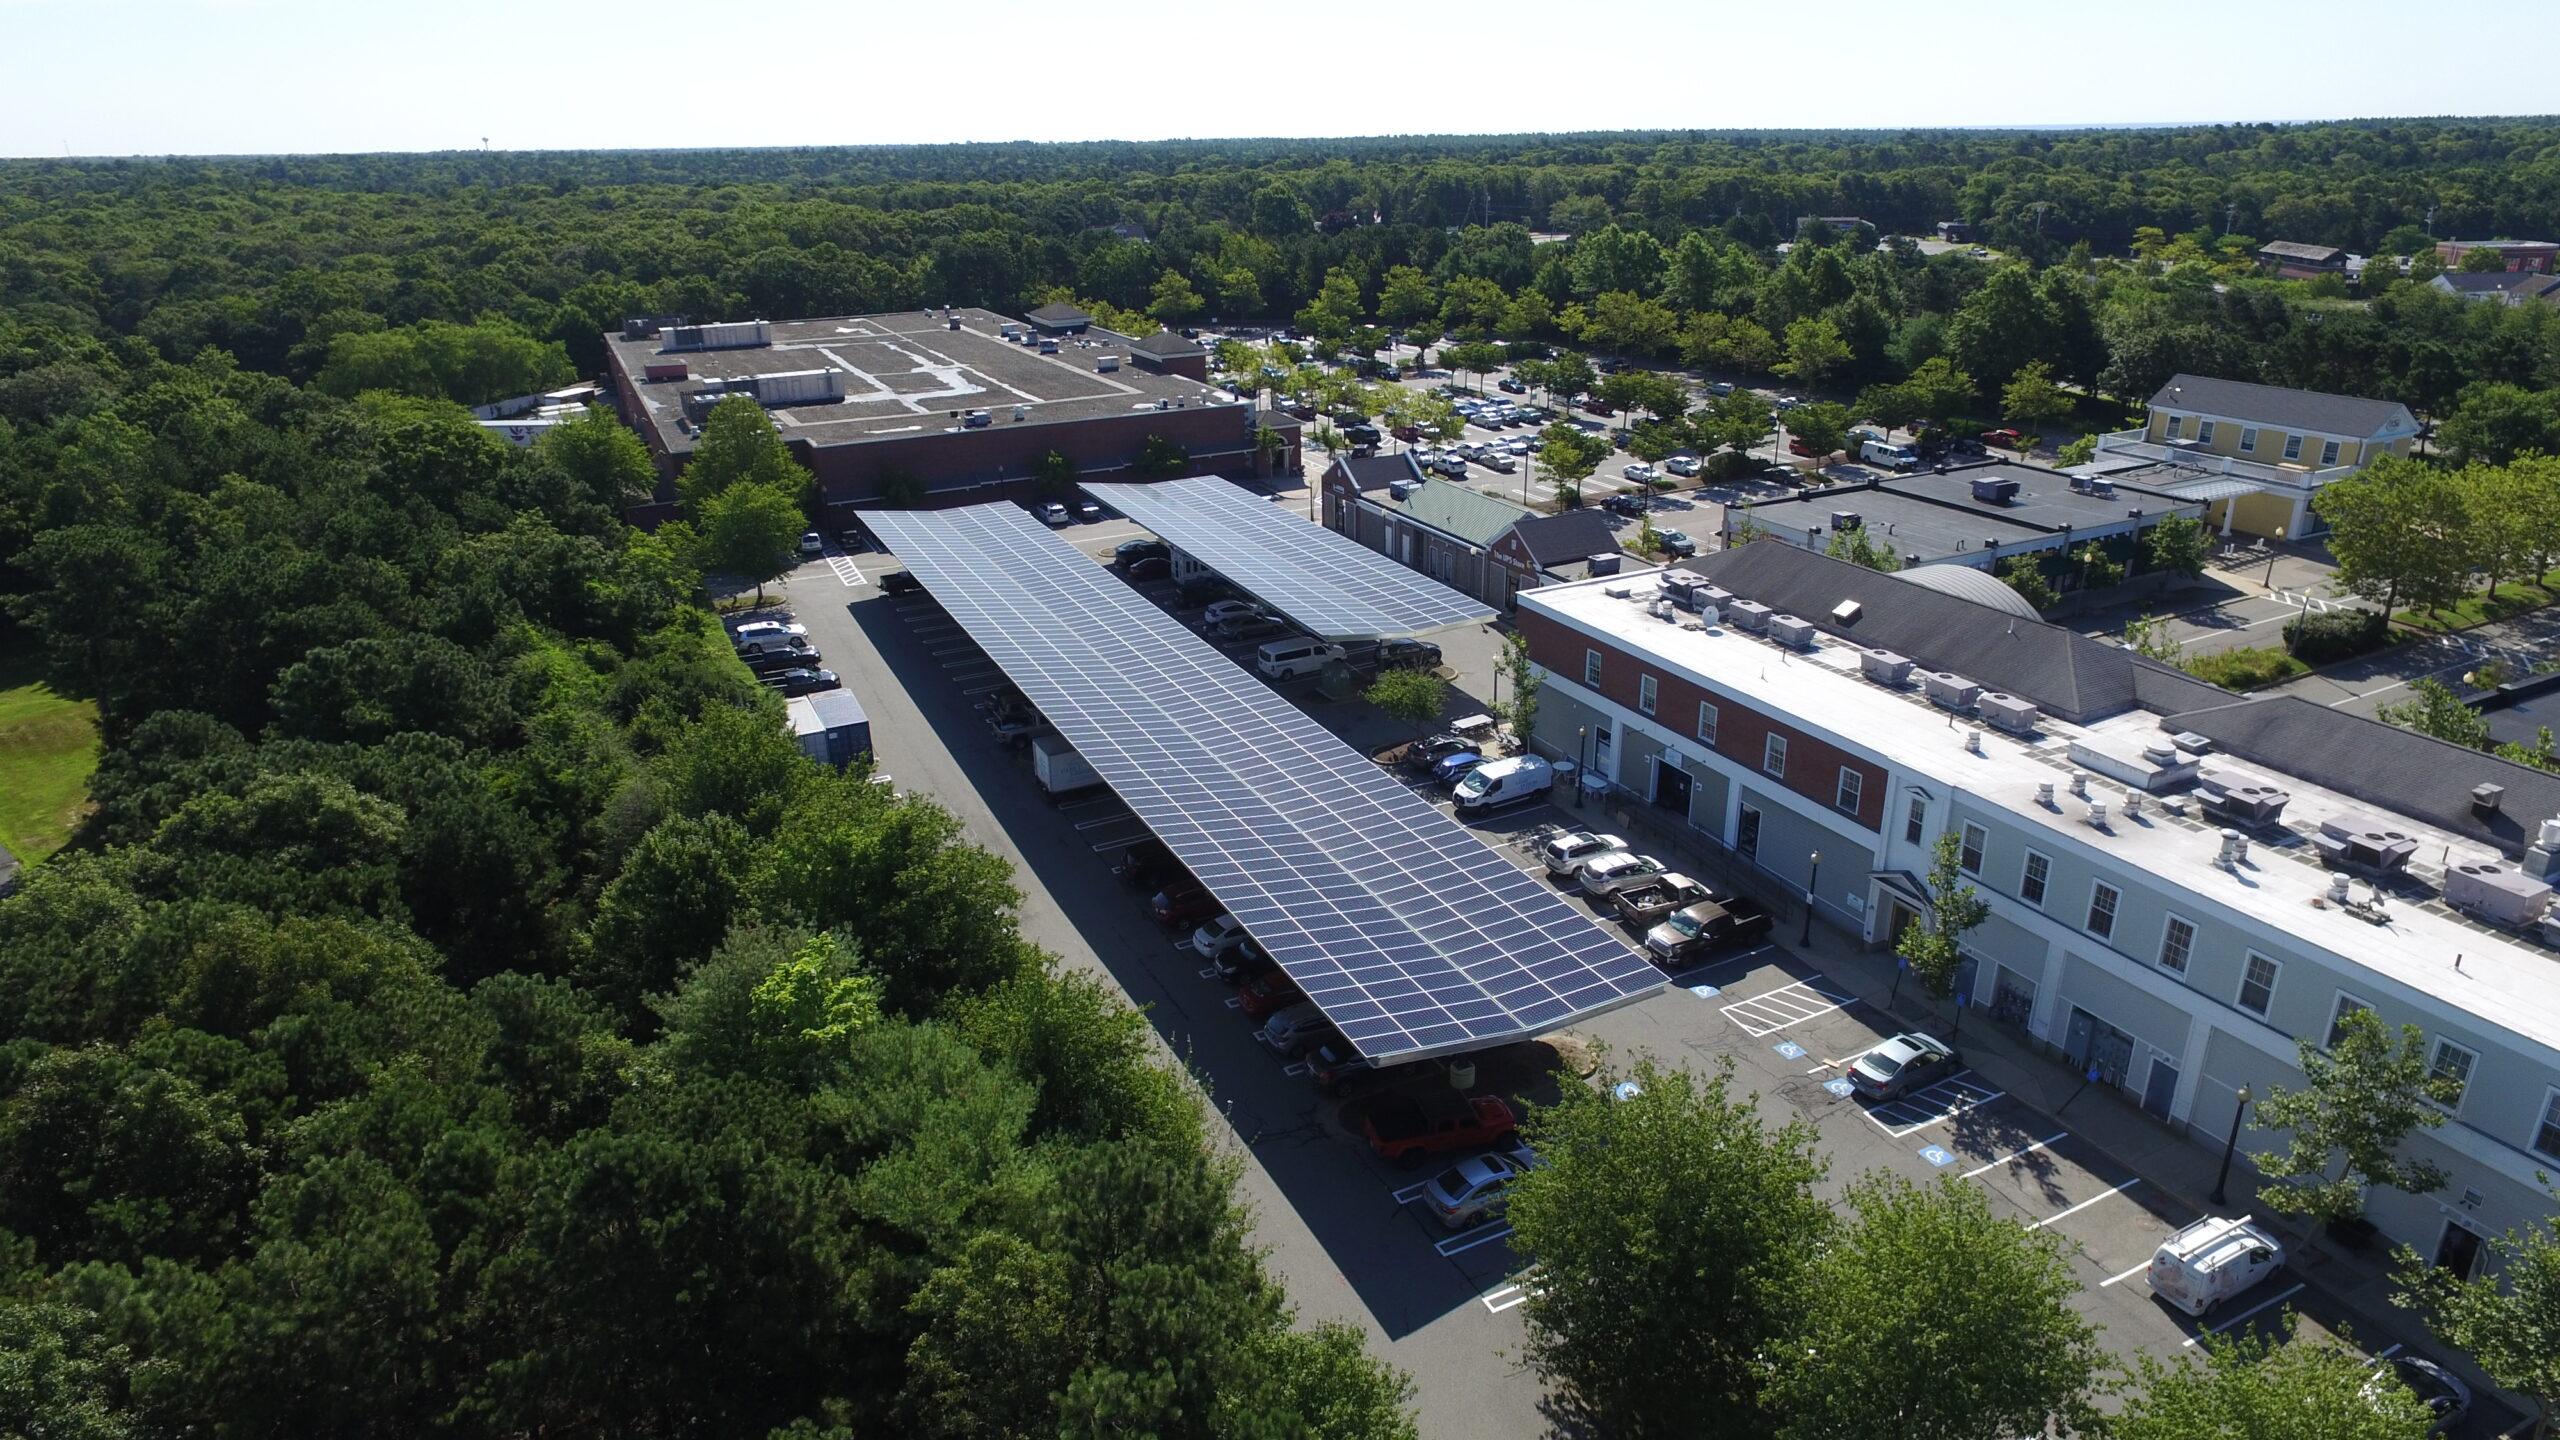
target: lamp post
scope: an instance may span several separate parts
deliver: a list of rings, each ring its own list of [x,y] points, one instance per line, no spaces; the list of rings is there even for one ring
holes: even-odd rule
[[[1809,873],[1805,901],[1805,912],[1799,942],[1800,949],[1809,945],[1810,931],[1818,885],[1819,866],[1822,857],[1817,849],[1809,854]]]
[[[2236,1140],[2245,1112],[2253,1097],[2250,1087],[2244,1084],[2237,1090],[2235,1110],[2215,1186],[2210,1197],[2211,1204],[2222,1205],[2227,1203],[2226,1188],[2228,1175],[2236,1148]]]

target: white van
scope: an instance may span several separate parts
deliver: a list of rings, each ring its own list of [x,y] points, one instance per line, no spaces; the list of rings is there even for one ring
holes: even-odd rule
[[[1475,768],[1459,782],[1454,791],[1455,807],[1460,814],[1480,813],[1543,796],[1553,788],[1554,769],[1546,760],[1530,755],[1493,760]]]
[[[2227,1300],[2246,1291],[2284,1265],[2285,1255],[2280,1242],[2245,1216],[2238,1219],[2208,1217],[2183,1228],[2160,1245],[2148,1267],[2147,1278],[2154,1295],[2192,1316],[2203,1318]]]
[[[1859,458],[1868,463],[1899,471],[1917,469],[1921,463],[1918,454],[1909,447],[1877,439],[1869,439],[1862,443]]]
[[[1256,650],[1256,668],[1265,676],[1274,679],[1286,679],[1319,671],[1329,662],[1343,658],[1343,650],[1338,646],[1307,636],[1295,636],[1263,643]]]

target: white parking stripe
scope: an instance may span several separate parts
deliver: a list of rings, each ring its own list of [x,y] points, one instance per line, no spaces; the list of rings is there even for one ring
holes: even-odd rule
[[[1439,1254],[1445,1257],[1455,1255],[1507,1237],[1513,1232],[1508,1224],[1496,1224],[1471,1232],[1464,1233],[1440,1241],[1435,1247]]]
[[[2128,1180],[2109,1190],[2044,1219],[2028,1223],[2025,1228],[2031,1231],[2043,1228],[2088,1208],[2112,1196],[2128,1190],[2141,1183],[2138,1178]]]
[[[826,558],[829,567],[841,584],[848,588],[859,588],[867,583],[866,578],[851,560],[841,555],[830,554]]]
[[[1808,982],[1799,981],[1721,1008],[1721,1012],[1748,1035],[1757,1039],[1860,1002],[1855,997],[1824,991]]]
[[[2307,1287],[2303,1283],[2298,1283],[2283,1292],[2217,1325],[2209,1327],[2206,1333],[2218,1333],[2237,1325],[2257,1314],[2290,1298]],[[2181,1348],[2193,1347],[2201,1339],[2200,1335],[2191,1337],[2184,1341]]]
[[[2112,1286],[2124,1280],[2147,1271],[2150,1262],[2146,1260],[2114,1276],[2109,1277],[2101,1282],[2101,1288]]]
[[[2060,1132],[1966,1172],[1961,1178],[1972,1179],[1988,1171],[2042,1149],[2063,1138],[2067,1138],[2070,1132]],[[1826,1066],[1838,1062],[1826,1062]]]
[[[2403,1348],[2402,1343],[2396,1343],[2372,1356],[2377,1360],[2386,1360],[2390,1358]]]

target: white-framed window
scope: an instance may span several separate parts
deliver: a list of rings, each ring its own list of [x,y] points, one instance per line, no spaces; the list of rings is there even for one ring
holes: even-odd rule
[[[1905,836],[1907,843],[1919,844],[1925,835],[1927,806],[1926,797],[1914,794],[1909,800],[1906,817]]]
[[[2323,468],[2337,465],[2341,450],[2340,441],[2328,440],[2323,443],[2320,463]]]
[[[2240,434],[2239,449],[2241,453],[2254,453],[2257,447],[2258,429],[2253,426],[2244,426]]]
[[[1841,766],[1839,772],[1834,805],[1841,811],[1855,815],[1862,799],[1863,775],[1851,766]]]
[[[2120,891],[2102,881],[2093,883],[2085,930],[2101,939],[2111,938],[2120,904]]]
[[[2335,1049],[2342,1035],[2344,1024],[2348,1016],[2358,1012],[2371,1010],[2371,1006],[2360,998],[2345,992],[2339,992],[2333,1010],[2333,1016],[2324,1041],[2324,1049]]]
[[[1786,771],[1788,751],[1788,742],[1785,736],[1773,733],[1765,736],[1764,745],[1763,771],[1771,776],[1783,778]]]
[[[2429,1070],[2433,1076],[2451,1081],[2456,1089],[2446,1109],[2458,1112],[2478,1058],[2476,1052],[2441,1036],[2435,1042]]]
[[[2196,932],[2193,924],[2180,917],[2171,914],[2165,921],[2161,946],[2157,962],[2164,969],[2183,975],[2187,970],[2192,955]]]
[[[2288,461],[2294,461],[2300,458],[2303,437],[2297,434],[2288,434],[2283,447],[2283,458]]]
[[[1637,704],[1640,713],[1651,715],[1655,713],[1658,693],[1658,678],[1650,674],[1640,675]]]
[[[1700,701],[1698,708],[1696,727],[1696,738],[1709,746],[1714,746],[1717,741],[1719,717],[1718,708],[1710,702]]]
[[[2050,876],[2050,866],[2048,858],[2042,854],[2030,850],[2025,853],[2019,889],[2019,898],[2025,903],[2041,908],[2046,895]]]
[[[2268,1015],[2281,967],[2279,962],[2255,952],[2246,954],[2244,972],[2237,999],[2240,1008],[2263,1018]]]
[[[2216,429],[2216,423],[2209,419],[2199,421],[2197,439],[2200,443],[2211,444],[2214,440]]]
[[[1586,686],[1596,688],[1601,682],[1603,660],[1601,652],[1595,648],[1587,648],[1583,670],[1583,682]]]
[[[2545,1108],[2540,1118],[2532,1147],[2538,1153],[2549,1159],[2560,1161],[2560,1089],[2554,1089],[2547,1094]]]
[[[1983,865],[1987,841],[1987,832],[1979,825],[1968,823],[1963,826],[1960,839],[1959,860],[1960,869],[1965,873],[1979,876]]]
[[[2166,437],[2173,440],[2181,438],[2184,424],[2184,416],[2172,415],[2167,419],[2166,432]]]

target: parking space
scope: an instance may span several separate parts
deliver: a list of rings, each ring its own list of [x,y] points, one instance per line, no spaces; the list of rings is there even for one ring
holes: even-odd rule
[[[1720,1006],[1721,1013],[1747,1035],[1758,1039],[1795,1027],[1858,1002],[1846,993],[1825,989],[1813,981],[1793,981],[1745,1000]]]

